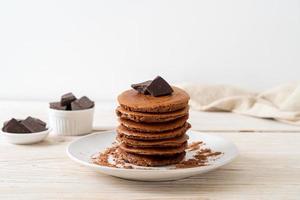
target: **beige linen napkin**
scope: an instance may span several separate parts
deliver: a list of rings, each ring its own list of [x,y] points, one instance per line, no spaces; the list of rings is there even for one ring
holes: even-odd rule
[[[270,118],[287,123],[296,125],[300,125],[300,83],[289,83],[260,93],[256,93],[235,87],[226,85],[211,85],[189,84],[178,85],[187,91],[191,97],[190,104],[191,107],[196,110],[207,111],[225,111],[248,115],[263,118]]]

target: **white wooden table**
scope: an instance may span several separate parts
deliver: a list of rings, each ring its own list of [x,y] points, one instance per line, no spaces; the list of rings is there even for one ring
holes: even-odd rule
[[[104,199],[300,199],[300,127],[291,126],[270,121],[251,118],[225,113],[196,113],[192,112],[190,120],[195,129],[200,130],[199,133],[204,132],[225,137],[233,141],[239,147],[240,155],[234,162],[215,171],[203,175],[177,181],[165,182],[138,182],[124,180],[96,173],[71,161],[65,153],[66,146],[75,138],[67,137],[60,137],[52,135],[45,141],[39,144],[26,146],[8,144],[0,138],[0,199]],[[0,118],[1,122],[11,117],[25,117],[29,115],[46,119],[47,103],[33,102],[0,102]],[[110,127],[116,124],[113,110],[114,104],[102,102],[97,104],[95,119],[95,124],[100,129],[105,126]]]

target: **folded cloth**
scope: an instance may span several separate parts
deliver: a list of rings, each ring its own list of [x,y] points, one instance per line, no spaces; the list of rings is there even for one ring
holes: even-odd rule
[[[290,83],[259,93],[253,92],[227,85],[211,85],[189,84],[178,85],[187,91],[191,97],[190,104],[192,109],[204,111],[225,111],[263,118],[271,118],[283,122],[296,125],[300,125],[300,83]]]

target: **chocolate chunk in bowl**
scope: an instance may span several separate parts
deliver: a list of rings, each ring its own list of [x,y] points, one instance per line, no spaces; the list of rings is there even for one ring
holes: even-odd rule
[[[94,102],[90,100],[87,96],[84,96],[78,99],[77,99],[73,93],[69,92],[61,96],[61,98],[60,102],[53,102],[49,103],[51,109],[60,110],[70,111],[75,110],[80,110],[89,109],[93,107],[94,107]]]
[[[50,102],[49,105],[50,103],[50,107],[51,109],[62,110],[66,110],[67,108],[67,106],[61,106],[61,103],[59,102]]]
[[[29,116],[25,120],[21,121],[21,124],[27,128],[31,133],[44,131],[47,130],[46,125],[46,123],[40,120]]]
[[[7,142],[14,144],[33,144],[44,140],[48,135],[50,131],[46,126],[47,126],[47,124],[41,120],[33,117],[28,116],[25,120],[12,118],[12,119],[4,123],[1,134]]]
[[[47,130],[46,125],[46,123],[39,119],[28,116],[25,120],[17,120],[14,118],[4,123],[2,130],[3,131],[9,133],[32,133],[41,132]]]
[[[61,106],[67,106],[71,104],[71,102],[75,101],[77,99],[74,94],[70,92],[71,93],[67,93],[63,95],[62,95],[60,103],[61,103]]]
[[[71,103],[71,109],[73,110],[77,110],[88,109],[94,107],[94,102],[89,99],[88,97],[84,96],[80,98],[81,99],[76,100]]]
[[[15,120],[17,119],[13,118],[12,119],[4,123],[4,127],[3,125],[2,131],[10,133],[30,133],[30,130],[26,128],[23,124],[20,123],[20,120]]]
[[[47,124],[45,124],[47,123],[37,118],[31,117],[30,116],[31,119],[43,126],[46,127]]]

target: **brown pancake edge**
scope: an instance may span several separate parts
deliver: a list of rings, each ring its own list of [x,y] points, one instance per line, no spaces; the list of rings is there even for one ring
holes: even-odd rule
[[[186,122],[183,127],[180,127],[171,131],[163,132],[152,133],[146,132],[139,132],[130,130],[125,127],[121,125],[118,126],[116,130],[118,134],[124,135],[126,138],[140,140],[155,140],[168,139],[181,136],[186,133],[186,131],[192,126],[187,122]]]
[[[125,126],[128,129],[133,131],[142,132],[159,132],[170,131],[184,126],[184,125],[188,119],[188,115],[185,116],[172,121],[160,123],[140,123],[133,121],[125,119],[119,118],[118,119],[121,125]]]
[[[186,115],[188,115],[189,111],[189,106],[187,106],[184,108],[183,109],[172,112],[162,113],[148,113],[136,112],[128,110],[121,106],[118,106],[116,110],[116,112],[117,116],[123,119],[126,119],[131,120],[137,122],[155,123],[172,121],[173,120],[177,119]]]
[[[188,138],[189,138],[188,135],[185,134],[181,136],[175,138],[158,140],[147,141],[130,139],[127,138],[123,135],[118,134],[117,138],[116,139],[118,143],[122,143],[128,146],[133,147],[138,147],[136,148],[143,147],[178,147],[182,145],[183,143],[187,142]]]
[[[178,154],[166,157],[156,156],[138,155],[136,154],[128,153],[122,150],[123,149],[118,149],[118,152],[117,152],[122,159],[131,164],[139,166],[152,167],[164,166],[169,165],[176,164],[180,162],[184,159],[186,154],[185,151]]]
[[[142,155],[162,155],[160,156],[172,155],[184,152],[187,147],[187,141],[180,146],[178,147],[169,147],[165,148],[153,147],[146,148],[138,147],[140,148],[135,147],[131,147],[122,143],[119,146],[119,148],[128,153],[132,153]]]
[[[118,100],[119,104],[127,110],[138,112],[160,113],[169,112],[170,112],[182,109],[187,106],[188,102],[190,98],[188,94],[183,90],[177,87],[172,86],[172,87],[174,91],[171,95],[156,97],[150,95],[146,95],[139,93],[133,89],[132,89],[125,91],[118,96]]]

